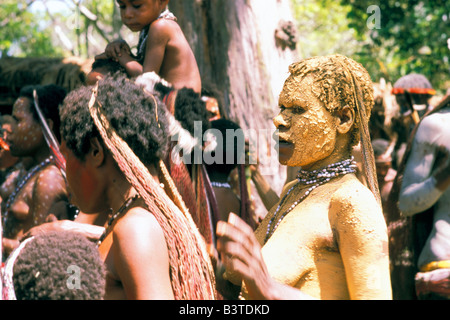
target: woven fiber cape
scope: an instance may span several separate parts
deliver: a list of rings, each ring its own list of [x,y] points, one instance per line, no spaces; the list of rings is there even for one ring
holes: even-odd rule
[[[98,83],[94,88],[89,105],[89,111],[103,140],[119,167],[130,183],[144,200],[149,210],[155,217],[163,230],[168,249],[171,281],[175,299],[184,300],[206,300],[215,298],[215,280],[210,258],[207,252],[205,243],[173,184],[162,161],[160,161],[160,168],[167,181],[172,189],[173,200],[163,191],[140,160],[110,125],[101,105],[96,99],[98,87]]]

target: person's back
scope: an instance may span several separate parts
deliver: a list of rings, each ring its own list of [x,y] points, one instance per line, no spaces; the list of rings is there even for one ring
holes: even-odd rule
[[[447,163],[447,169],[450,152],[450,142],[448,138],[450,135],[450,129],[447,124],[450,123],[450,109],[447,108],[425,117],[419,125],[405,171],[403,178],[401,193],[399,199],[399,207],[403,214],[410,216],[422,212],[434,206],[433,217],[433,228],[424,248],[419,257],[418,266],[422,267],[429,263],[436,261],[441,261],[450,260],[450,188],[440,189],[436,181],[434,169],[440,164],[445,168],[445,160]]]
[[[146,51],[143,66],[143,72],[149,72],[154,71],[167,81],[172,84],[175,89],[181,89],[185,87],[190,88],[199,93],[201,90],[201,80],[199,71],[195,57],[180,27],[176,21],[168,19],[160,18],[151,24],[149,30],[148,42],[146,46]],[[162,49],[165,49],[162,61],[155,58]]]

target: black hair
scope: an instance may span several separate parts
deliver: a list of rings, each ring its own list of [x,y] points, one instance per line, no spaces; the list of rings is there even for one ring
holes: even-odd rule
[[[43,114],[46,119],[51,119],[53,123],[53,131],[58,141],[60,141],[60,126],[59,105],[61,105],[67,93],[67,92],[63,87],[52,84],[47,85],[29,85],[22,88],[19,94],[19,97],[24,97],[29,99],[31,103],[30,106],[30,111],[33,115],[34,120],[39,123],[39,118],[36,110],[34,106],[34,102],[33,91],[36,90],[39,106]]]
[[[212,173],[214,171],[228,175],[229,175],[232,170],[237,167],[238,163],[244,155],[238,153],[245,150],[243,148],[239,149],[238,146],[239,141],[238,137],[241,132],[243,137],[243,133],[240,126],[231,120],[223,119],[219,119],[217,120],[211,121],[211,129],[216,129],[211,131],[214,135],[218,134],[222,137],[216,139],[218,144],[215,149],[211,153],[211,157],[216,160],[220,161],[219,163],[205,164],[208,173]],[[231,164],[226,154],[231,150],[233,153],[233,158]],[[227,130],[232,131],[233,135],[227,134]],[[243,138],[241,142],[244,143]]]
[[[210,123],[208,119],[208,113],[206,109],[206,105],[204,101],[202,101],[200,95],[190,88],[183,88],[178,90],[175,102],[175,109],[174,113],[175,119],[179,121],[183,128],[190,132],[194,137],[194,130],[195,122],[200,122],[202,127],[201,134],[203,135],[204,132],[210,128]]]
[[[112,77],[106,77],[98,82],[98,92],[97,101],[105,111],[109,123],[145,165],[154,164],[165,157],[168,150],[169,137],[167,131],[168,125],[165,106],[155,97],[143,91],[142,87],[129,80],[123,75],[116,75]],[[67,146],[79,159],[83,160],[90,147],[89,139],[100,136],[91,117],[88,106],[92,93],[92,87],[82,87],[73,91],[67,96],[61,109],[61,135]]]
[[[111,59],[98,59],[93,62],[93,63],[91,67],[91,70],[100,69],[104,69],[107,73],[112,74],[110,75],[117,73],[115,72],[120,72],[124,73],[125,72],[125,68],[118,62]]]
[[[105,291],[105,268],[95,244],[79,233],[71,232],[54,231],[34,236],[21,250],[14,264],[13,271],[13,280],[15,293],[17,300],[98,300],[103,299]]]

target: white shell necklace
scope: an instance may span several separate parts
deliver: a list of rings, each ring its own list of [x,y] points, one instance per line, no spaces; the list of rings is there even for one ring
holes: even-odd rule
[[[286,215],[290,212],[301,202],[315,189],[320,186],[339,176],[356,172],[357,167],[353,157],[330,165],[325,168],[311,171],[307,171],[300,169],[297,178],[298,182],[291,187],[283,197],[279,203],[273,216],[268,223],[264,244],[268,241]],[[283,205],[286,199],[296,186],[301,185],[312,185],[313,185],[281,215],[274,226],[272,227],[273,224],[279,211]]]

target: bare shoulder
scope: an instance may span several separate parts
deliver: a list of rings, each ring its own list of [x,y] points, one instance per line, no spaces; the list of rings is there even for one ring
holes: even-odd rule
[[[330,198],[330,217],[332,221],[335,220],[335,222],[344,220],[351,221],[376,221],[380,220],[380,224],[384,221],[382,210],[373,193],[353,175],[348,175],[336,182],[338,186],[332,194]]]
[[[144,208],[140,207],[133,207],[123,217],[118,220],[114,228],[114,237],[115,239],[133,246],[142,245],[146,244],[147,245],[158,243],[164,241],[164,234],[160,225],[153,214]]]
[[[60,169],[55,165],[49,165],[42,170],[39,176],[41,178],[51,177],[54,178],[63,179]]]
[[[168,36],[173,35],[179,32],[181,32],[181,29],[177,22],[169,19],[157,19],[150,25],[149,30],[149,34],[150,36],[158,34],[159,35],[163,35]]]
[[[51,193],[66,193],[65,182],[63,177],[59,168],[54,165],[50,165],[45,168],[40,172],[36,178],[35,189],[38,191],[43,191]]]

